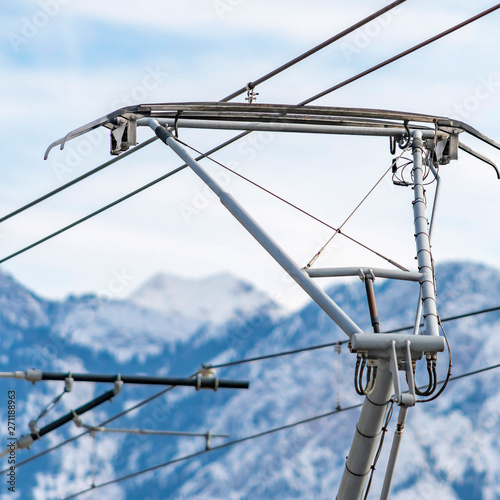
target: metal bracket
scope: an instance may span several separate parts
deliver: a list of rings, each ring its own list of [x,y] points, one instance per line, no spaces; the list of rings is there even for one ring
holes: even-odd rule
[[[435,148],[437,162],[442,165],[449,164],[451,160],[458,160],[459,136],[460,130],[456,128],[450,127],[445,127],[441,126],[440,129],[450,134],[448,138],[438,141]]]
[[[351,352],[364,353],[368,359],[385,359],[389,361],[389,366],[392,376],[395,393],[395,400],[399,406],[414,406],[416,401],[413,367],[414,362],[422,358],[424,354],[433,354],[444,351],[445,345],[444,338],[439,336],[394,334],[376,333],[378,334],[354,334],[351,338],[350,348]],[[405,371],[409,393],[402,393],[399,377],[399,371]]]
[[[396,342],[392,340],[389,350],[390,361],[389,366],[392,375],[395,394],[395,402],[400,406],[410,407],[415,405],[416,401],[415,389],[412,364],[410,341],[406,340],[405,358],[398,363],[398,360],[396,352]],[[402,393],[399,377],[399,368],[401,365],[405,372],[409,390],[409,393]]]
[[[128,150],[131,146],[135,146],[137,143],[137,122],[134,115],[131,115],[126,118],[122,116],[117,117],[111,123],[107,125],[111,130],[111,152],[110,150],[111,155],[117,155]]]

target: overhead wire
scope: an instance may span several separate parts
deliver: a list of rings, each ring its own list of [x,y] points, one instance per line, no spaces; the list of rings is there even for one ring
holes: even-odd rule
[[[7,256],[1,259],[0,260],[0,264],[1,264],[37,246],[88,220],[93,217],[109,209],[139,193],[147,189],[181,171],[187,167],[187,163],[180,166],[146,184],[122,197],[81,218],[66,226]],[[248,134],[248,132],[244,132],[211,149],[207,154],[211,154],[238,140],[243,136]],[[205,156],[202,156],[195,159],[199,160]]]
[[[405,2],[407,0],[397,0],[368,16],[346,29],[289,61],[238,90],[223,98],[218,102],[225,103],[241,95],[250,89],[254,89],[258,85],[265,82],[317,52],[349,34],[375,19]],[[145,147],[158,139],[157,137],[153,137],[143,143],[103,164],[97,167],[52,191],[0,218],[0,223],[30,208],[94,174]]]
[[[156,140],[157,140],[157,137],[153,137],[131,149],[89,171],[44,195],[25,205],[0,218],[0,223],[5,221],[46,200],[83,180],[100,171],[117,162],[122,159],[147,146]]]
[[[500,4],[497,5],[429,39],[377,65],[363,72],[297,104],[297,106],[302,106],[312,102],[373,72],[449,34],[487,15],[500,8]],[[35,247],[44,242],[91,218],[120,203],[170,176],[187,167],[184,165],[167,174],[118,199],[87,216],[36,242],[0,260],[0,264]],[[239,134],[232,139],[220,145],[219,149],[251,133],[251,131],[247,131]],[[231,96],[228,96],[219,102],[225,102]],[[393,6],[396,6],[397,2],[395,2]],[[133,153],[136,148],[129,153]],[[243,93],[244,91],[237,91]]]
[[[291,355],[298,353],[326,348],[346,344],[350,340],[343,340],[330,343],[315,345],[297,349],[242,359],[225,363],[213,364],[208,363],[203,365],[204,367],[218,369],[258,361]],[[141,407],[173,389],[176,386],[170,386],[142,401],[102,422],[99,426],[104,426],[134,410]],[[15,467],[20,467],[80,438],[85,435],[89,434],[90,431],[85,431],[37,454],[22,461],[17,463]],[[500,310],[500,306],[489,308],[440,319],[441,322],[451,321],[480,314],[498,311]],[[499,368],[500,364],[497,364],[460,375],[449,377],[448,382]],[[391,330],[385,333],[392,333],[413,328],[413,325],[396,330]],[[0,470],[0,475],[5,474],[10,469]],[[437,382],[437,384],[443,384],[446,379]]]
[[[244,87],[222,99],[221,102],[226,102],[244,93],[250,89],[254,89],[258,85],[275,76],[294,65],[344,37],[380,16],[405,2],[407,0],[398,0],[377,11],[332,37],[277,68],[258,79],[252,82],[250,82]]]
[[[363,404],[357,404],[351,406],[338,409],[322,414],[278,427],[273,428],[262,432],[247,436],[212,447],[208,449],[204,449],[151,467],[117,478],[76,493],[66,497],[62,500],[70,500],[88,492],[114,484],[161,468],[195,458],[204,454],[216,451],[272,434],[306,424],[343,412],[359,408]]]
[[[332,87],[326,91],[311,98],[299,104],[299,105],[304,105],[329,93],[354,81],[382,67],[387,65],[396,60],[401,58],[418,49],[458,29],[490,13],[499,8],[500,8],[500,4],[499,4],[470,19],[436,36],[404,52],[399,54],[396,56],[379,64],[360,74],[348,80],[347,80],[336,86]],[[106,206],[108,208],[103,208],[102,210],[98,211],[90,216],[96,215],[105,209],[109,208],[147,188],[165,178],[173,174],[174,170],[164,176],[144,186],[133,192]],[[493,367],[489,367],[481,369],[470,373],[473,374],[481,373],[489,369],[500,367],[500,365],[496,365]],[[450,377],[449,381],[468,376],[465,374],[457,377]],[[169,390],[170,388],[162,391],[156,395],[152,396],[151,400],[152,399]],[[251,132],[245,132],[244,134],[240,134],[237,138],[244,137],[242,136],[246,135]],[[118,417],[118,415],[110,419],[106,423]],[[456,316],[457,320],[460,317],[465,317],[465,315]],[[175,170],[177,171],[185,167],[185,165]],[[134,148],[130,153],[134,152],[138,148]],[[222,447],[228,446],[231,443],[227,443]],[[91,217],[87,217],[80,221],[86,220]],[[500,308],[494,308],[489,311],[500,309]],[[43,454],[48,453],[50,450],[46,450]],[[52,448],[53,449],[63,445],[62,444]],[[146,403],[142,402],[137,407]],[[77,224],[74,224],[69,226],[73,227]],[[5,261],[6,259],[0,261],[0,263]],[[79,438],[77,436],[71,439]],[[7,257],[11,258],[15,255]],[[248,439],[242,438],[246,441]],[[154,137],[153,140],[157,140]],[[234,140],[238,140],[235,137]],[[60,234],[61,231],[56,234]],[[479,315],[479,312],[475,313]],[[28,461],[24,461],[25,464]],[[245,92],[243,90],[241,93]],[[16,255],[20,253],[19,251]],[[37,455],[41,456],[42,454]],[[66,228],[69,229],[69,227]],[[43,240],[46,241],[46,239]],[[29,247],[32,248],[32,246]],[[88,434],[84,433],[82,434]],[[34,457],[31,458],[34,459]]]
[[[418,50],[462,28],[491,13],[500,8],[500,4],[496,4],[496,5],[434,36],[376,65],[366,70],[361,72],[356,75],[313,96],[301,102],[296,106],[302,106],[310,103],[360,79]]]
[[[69,500],[96,489],[115,484],[164,467],[195,458],[203,454],[230,447],[237,444],[255,439],[271,434],[285,430],[317,420],[331,416],[335,414],[359,408],[364,404],[362,403],[339,409],[330,412],[282,426],[274,428],[252,435],[231,441],[206,450],[206,449],[153,466],[97,485],[93,488],[86,489],[64,498],[63,500]],[[489,371],[500,368],[500,363],[456,376],[447,378],[448,383],[457,380],[465,378]],[[439,385],[445,381],[438,381]]]

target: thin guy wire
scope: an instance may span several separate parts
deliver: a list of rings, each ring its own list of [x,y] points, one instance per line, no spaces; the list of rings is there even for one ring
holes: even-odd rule
[[[211,157],[207,153],[204,157],[251,184],[277,199],[327,227],[335,231],[340,232],[340,230],[322,220],[294,204],[290,202],[246,177]],[[408,269],[389,258],[369,247],[345,233],[341,232],[342,235],[351,241],[371,252],[390,263],[401,270],[408,271]],[[203,155],[200,151],[186,143],[176,138],[179,143],[189,148],[198,154]]]
[[[305,267],[305,269],[310,268],[319,257],[324,250],[337,234],[343,234],[342,229],[345,225],[371,194],[376,188],[387,174],[392,170],[392,164],[384,173],[375,184],[344,221],[329,239],[323,246],[315,255]]]
[[[355,81],[394,62],[431,43],[450,34],[455,31],[487,15],[500,8],[500,4],[496,4],[496,5],[466,20],[459,24],[424,41],[366,70],[336,85],[331,87],[300,103],[296,106],[302,106],[310,103]]]
[[[248,88],[253,89],[258,85],[268,80],[294,65],[349,34],[406,1],[407,0],[397,0],[332,37],[279,67],[220,100],[219,102],[227,102],[244,93]],[[150,144],[159,138],[153,137],[141,144],[111,160],[56,189],[1,218],[0,223],[30,208],[103,169]]]

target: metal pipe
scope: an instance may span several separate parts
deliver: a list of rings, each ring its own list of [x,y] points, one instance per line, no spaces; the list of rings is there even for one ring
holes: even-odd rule
[[[175,118],[154,118],[159,124],[165,127],[191,128],[202,129],[212,129],[258,131],[307,133],[328,134],[372,136],[395,137],[407,136],[407,130],[403,127],[346,126],[338,125],[327,125],[294,123],[250,122],[211,119],[209,120],[181,118],[176,122]],[[421,129],[423,138],[434,138],[436,134],[434,129]],[[150,122],[153,118],[142,118],[137,121],[137,126],[149,126]],[[438,137],[445,138],[450,135],[439,131]]]
[[[120,379],[124,383],[146,385],[159,385],[188,386],[206,389],[226,388],[237,389],[249,389],[249,381],[236,381],[220,379],[213,377],[182,378],[164,377],[155,377],[136,375],[114,375],[83,373],[85,374],[72,373],[71,376],[75,382],[106,382],[113,383]],[[53,381],[64,380],[69,375],[66,373],[42,372],[41,380],[49,380]]]
[[[431,251],[425,194],[423,183],[423,163],[422,159],[424,150],[424,146],[420,130],[414,130],[413,133],[412,149],[413,159],[414,199],[413,204],[414,222],[418,267],[420,272],[424,275],[421,281],[421,288],[425,330],[426,335],[439,335],[437,316],[434,275]]]
[[[437,203],[439,197],[440,187],[440,181],[441,179],[438,172],[434,167],[431,160],[430,162],[429,160],[428,165],[435,177],[436,181],[436,188],[435,192],[430,224],[429,231],[429,240],[432,241],[432,234],[434,226],[434,220],[436,211]],[[417,308],[413,332],[415,335],[419,333],[421,316],[422,312],[421,290],[419,290],[419,295],[417,304]]]
[[[373,284],[373,278],[366,276],[364,281],[365,283],[365,287],[367,296],[368,304],[372,326],[375,333],[381,333],[376,302]]]
[[[387,360],[380,359],[378,363],[377,378],[374,390],[371,395],[366,397],[361,412],[345,468],[337,496],[337,500],[357,500],[361,499],[377,446],[388,404],[390,400],[393,388],[392,377]]]
[[[388,500],[396,463],[402,438],[403,432],[408,410],[407,406],[401,406],[400,409],[397,426],[394,436],[390,454],[385,476],[382,490],[380,500]]]
[[[335,322],[349,337],[356,333],[363,333],[360,327],[355,324],[351,318],[309,277],[307,273],[303,270],[287,255],[247,212],[238,201],[223,189],[189,154],[175,139],[173,135],[155,120],[151,118],[149,125],[158,137],[189,165],[192,169],[219,198],[221,202],[229,211],[243,226],[264,248],[296,282]]]
[[[344,267],[342,268],[310,268],[305,270],[309,276],[313,278],[326,277],[335,277],[360,276],[368,274],[371,272],[376,278],[387,278],[419,282],[423,275],[421,273],[379,268],[357,267]]]

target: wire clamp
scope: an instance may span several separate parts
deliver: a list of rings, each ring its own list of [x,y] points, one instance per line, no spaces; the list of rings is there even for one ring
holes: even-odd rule
[[[72,390],[74,380],[71,373],[70,371],[65,379],[65,392],[71,392]]]
[[[117,379],[114,383],[114,385],[113,392],[115,396],[119,394],[122,390],[123,385],[123,381],[121,379],[121,375],[119,374],[117,375]]]
[[[31,434],[36,436],[38,440],[39,439],[40,439],[39,429],[37,424],[37,420],[31,420],[29,423],[29,428],[31,432]]]
[[[205,447],[206,450],[210,450],[211,439],[212,435],[209,430],[205,435],[206,442]]]
[[[247,96],[245,99],[250,105],[254,101],[259,94],[260,93],[255,92],[255,88],[253,86],[252,82],[250,82],[246,84]]]

